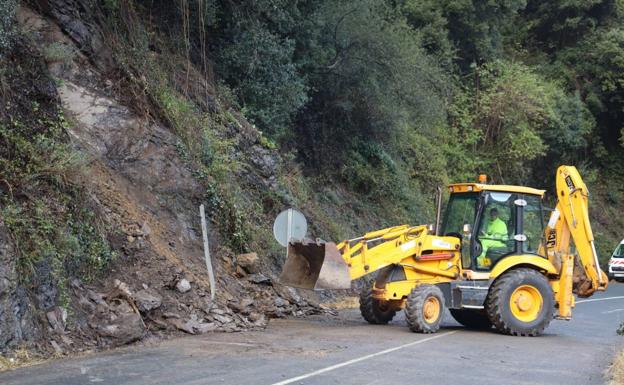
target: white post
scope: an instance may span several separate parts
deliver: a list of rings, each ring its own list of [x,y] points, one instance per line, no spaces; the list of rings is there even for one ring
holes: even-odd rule
[[[287,212],[287,231],[286,244],[287,242],[286,249],[286,260],[288,260],[289,254],[289,244],[292,234],[292,219],[293,209],[289,208]]]
[[[205,218],[205,213],[204,206],[202,203],[200,206],[200,212],[202,229],[205,259],[208,272],[210,287],[210,292],[211,300],[214,301],[215,297],[216,288],[215,287],[215,279],[211,261],[210,254],[208,239],[206,219]]]

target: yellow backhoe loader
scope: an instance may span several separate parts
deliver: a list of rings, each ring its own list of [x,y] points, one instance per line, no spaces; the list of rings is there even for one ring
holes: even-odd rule
[[[446,307],[458,322],[470,328],[489,329],[493,326],[502,333],[523,336],[540,335],[553,318],[570,319],[575,302],[574,294],[584,297],[606,289],[608,278],[600,268],[588,216],[588,191],[575,166],[560,166],[556,175],[557,204],[547,220],[542,201],[544,190],[518,186],[487,184],[482,175],[478,183],[458,183],[449,186],[450,196],[444,217],[441,222],[441,188],[438,194],[436,224],[429,226],[415,226],[403,225],[371,232],[361,237],[343,241],[338,244],[315,241],[289,242],[288,257],[280,278],[281,284],[310,289],[349,289],[353,280],[377,271],[375,282],[361,291],[360,310],[366,321],[375,324],[387,324],[399,310],[404,309],[408,326],[414,332],[431,333],[438,331]],[[571,240],[576,248],[571,250]]]

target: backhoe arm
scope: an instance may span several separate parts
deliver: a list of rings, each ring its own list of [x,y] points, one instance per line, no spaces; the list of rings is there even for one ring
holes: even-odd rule
[[[455,278],[458,272],[439,269],[434,265],[407,263],[406,258],[414,257],[421,261],[429,261],[449,259],[453,257],[456,250],[459,246],[456,238],[452,237],[446,239],[434,239],[428,236],[427,226],[417,226],[411,227],[403,225],[367,233],[362,237],[341,242],[337,247],[349,269],[351,280],[356,279],[392,264],[402,264],[406,267],[428,274],[443,276],[450,278]],[[422,255],[424,249],[432,253]]]
[[[594,242],[594,238],[589,219],[588,210],[588,190],[576,168],[572,166],[560,166],[557,171],[556,183],[558,202],[555,210],[552,214],[547,227],[547,243],[549,259],[561,265],[559,296],[561,313],[569,313],[569,305],[573,304],[572,293],[573,279],[578,296],[588,296],[597,290],[602,291],[606,289],[608,280],[605,274],[600,268]],[[570,242],[571,238],[576,246],[580,266],[583,271],[574,271],[575,264],[574,255],[570,253]],[[559,314],[563,317],[568,317],[568,314]]]

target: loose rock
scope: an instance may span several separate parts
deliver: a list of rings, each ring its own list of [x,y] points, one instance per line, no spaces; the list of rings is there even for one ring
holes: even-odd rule
[[[260,273],[256,273],[249,276],[248,275],[248,280],[251,282],[258,284],[272,285],[272,280],[264,275]]]
[[[278,296],[279,297],[276,297],[274,301],[275,305],[275,306],[280,307],[285,307],[291,304],[286,300]]]
[[[65,329],[64,321],[61,309],[56,306],[54,309],[46,313],[46,317],[51,328],[57,333],[63,333]]]
[[[51,340],[50,343],[53,348],[55,352],[55,353],[59,355],[63,353],[63,351],[59,345],[55,340]]]
[[[167,322],[174,326],[178,329],[185,332],[190,334],[205,333],[216,330],[219,326],[215,323],[211,322],[202,322],[198,320],[196,315],[194,313],[189,320],[185,321],[178,319],[168,319]]]
[[[140,315],[125,301],[121,300],[116,300],[109,308],[110,312],[104,316],[99,316],[96,314],[90,319],[90,324],[98,333],[102,337],[110,339],[110,343],[115,346],[127,344],[135,341],[141,339],[145,331],[145,326]]]
[[[253,253],[239,254],[236,259],[237,265],[243,268],[246,272],[254,274],[258,272],[258,264],[259,260],[256,252],[251,252]]]
[[[215,314],[214,317],[214,319],[223,324],[227,324],[233,322],[233,319],[230,317],[222,315]]]
[[[191,285],[189,281],[187,279],[183,278],[178,281],[176,285],[176,289],[181,293],[185,293],[191,290]]]
[[[179,319],[171,318],[166,320],[168,321],[167,322],[174,326],[178,329],[187,333],[191,334],[195,334],[195,332],[192,326],[187,323],[189,322],[185,322]]]
[[[137,304],[138,308],[141,312],[148,312],[161,306],[162,302],[162,297],[158,293],[153,290],[147,289],[143,289],[134,294],[134,297]]]
[[[214,308],[209,311],[213,314],[222,315],[226,314],[227,313],[223,310],[218,308]]]

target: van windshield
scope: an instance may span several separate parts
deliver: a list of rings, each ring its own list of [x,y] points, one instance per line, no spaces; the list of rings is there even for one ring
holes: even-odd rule
[[[624,258],[624,244],[620,244],[616,249],[613,254],[613,258],[614,257]]]

